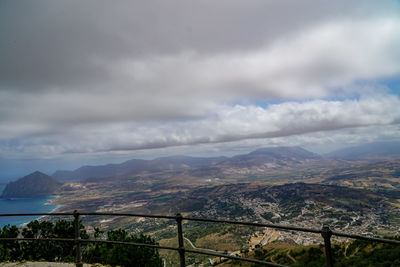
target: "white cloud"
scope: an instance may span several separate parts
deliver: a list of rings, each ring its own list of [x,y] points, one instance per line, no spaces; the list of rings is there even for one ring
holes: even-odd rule
[[[0,150],[9,154],[22,153],[32,155],[36,154],[49,156],[67,153],[88,153],[112,151],[124,151],[159,148],[174,146],[194,145],[212,143],[220,143],[252,139],[269,139],[309,134],[318,132],[329,139],[328,132],[343,129],[352,129],[370,127],[379,127],[397,125],[400,121],[400,100],[397,96],[389,95],[376,95],[355,100],[338,101],[314,100],[302,102],[288,102],[270,105],[266,108],[240,105],[230,106],[220,106],[212,116],[195,120],[158,123],[120,123],[108,124],[106,128],[101,125],[80,128],[76,127],[67,132],[54,135],[44,135],[25,137],[21,140],[15,139],[16,145],[10,146],[3,145]],[[314,135],[313,139],[317,139],[318,135]],[[379,132],[373,132],[377,136]]]
[[[335,96],[339,92],[349,93],[352,83],[362,80],[373,80],[381,78],[395,76],[400,74],[400,51],[396,48],[400,46],[400,18],[396,17],[357,20],[347,20],[330,22],[307,29],[302,32],[283,37],[257,50],[228,52],[221,54],[204,55],[193,52],[188,52],[176,55],[164,56],[141,60],[123,60],[117,68],[112,67],[116,77],[120,77],[137,92],[150,95],[155,92],[161,96],[170,94],[184,99],[201,98],[225,99],[232,100],[239,98],[317,98]]]

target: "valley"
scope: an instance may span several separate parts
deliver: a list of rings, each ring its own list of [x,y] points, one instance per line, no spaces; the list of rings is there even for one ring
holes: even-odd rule
[[[230,158],[214,158],[210,160],[182,157],[166,158],[155,160],[160,168],[153,168],[153,162],[147,163],[147,167],[136,167],[116,176],[104,177],[80,177],[78,181],[71,175],[57,192],[61,197],[54,202],[62,205],[59,211],[72,211],[134,213],[174,215],[179,212],[186,216],[280,224],[318,229],[327,224],[332,230],[370,236],[396,236],[400,234],[400,182],[399,178],[400,160],[395,158],[383,161],[330,159],[296,148],[292,151],[286,148],[282,150],[272,150],[264,149]],[[188,247],[196,247],[236,254],[249,250],[280,243],[302,246],[319,245],[322,241],[320,235],[207,223],[185,222],[184,229]],[[143,232],[151,235],[162,244],[174,244],[176,240],[175,222],[141,218],[103,217],[84,217],[85,224],[92,228],[110,229],[120,227],[139,233]],[[171,264],[178,258],[169,252],[162,252]],[[208,257],[196,256],[191,261],[207,264]],[[341,238],[333,238],[333,242],[348,242],[349,240]],[[113,166],[114,172],[120,166]]]
[[[82,212],[106,212],[174,215],[181,212],[184,216],[278,224],[319,229],[325,225],[336,231],[371,236],[398,236],[400,232],[400,159],[393,158],[380,161],[360,159],[351,160],[326,158],[297,147],[261,149],[246,154],[232,157],[206,158],[196,158],[180,156],[161,158],[149,161],[140,161],[134,160],[119,164],[83,167],[74,171],[58,171],[52,176],[63,182],[53,193],[60,196],[52,201],[60,205],[59,212],[70,212],[76,209]],[[259,228],[210,223],[184,222],[185,241],[188,247],[210,249],[237,255],[244,255],[273,244],[289,244],[293,246],[312,246],[322,244],[321,235]],[[91,216],[82,218],[89,232],[96,227],[103,230],[119,228],[123,228],[135,233],[146,233],[155,238],[160,244],[176,246],[176,221],[120,217]],[[210,264],[218,259],[196,256],[190,257],[189,263]],[[162,255],[166,260],[167,266],[172,266],[178,258],[175,253],[162,251]],[[350,241],[343,238],[332,238],[333,242],[341,243]]]

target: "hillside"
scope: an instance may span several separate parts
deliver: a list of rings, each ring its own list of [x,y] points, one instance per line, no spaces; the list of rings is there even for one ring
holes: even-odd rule
[[[94,178],[98,179],[111,177],[141,175],[161,172],[166,173],[184,173],[189,176],[210,178],[215,177],[237,177],[244,173],[252,175],[263,175],[266,171],[275,170],[273,171],[292,170],[301,167],[306,167],[315,164],[331,164],[333,161],[328,161],[316,154],[299,147],[274,147],[270,148],[262,148],[246,154],[229,157],[212,157],[206,158],[182,156],[173,156],[158,158],[151,160],[145,160],[135,159],[124,162],[120,164],[112,164],[96,166],[84,166],[72,171],[57,171],[51,176],[60,181],[80,181]]]
[[[373,266],[380,266],[395,267],[400,266],[400,247],[395,245],[384,244],[358,240],[344,243],[337,243],[333,245],[333,257],[335,262],[335,266],[352,266],[356,267]],[[325,266],[326,262],[324,249],[322,245],[305,246],[301,246],[279,242],[273,242],[262,247],[256,248],[250,252],[243,256],[293,267],[312,266]],[[248,267],[255,266],[249,263],[229,260],[229,261],[214,265],[219,267],[236,266]]]
[[[3,192],[0,198],[29,198],[41,196],[46,196],[54,194],[56,190],[60,188],[62,184],[51,177],[47,175],[37,171],[30,174],[13,182],[8,183]]]
[[[189,169],[212,165],[226,159],[223,157],[219,157],[203,158],[183,156],[172,156],[168,157],[163,157],[152,160],[133,159],[119,164],[111,164],[96,166],[84,166],[72,171],[58,170],[51,176],[60,181],[75,181],[93,178],[103,178],[120,176],[125,175],[133,175],[143,173],[149,173],[169,171],[183,171]]]
[[[364,160],[354,161],[327,159],[298,147],[261,148],[249,153],[232,157],[202,158],[179,156],[158,158],[153,160],[133,160],[118,164],[111,164],[100,166],[85,166],[73,171],[65,171],[65,179],[80,179],[79,181],[65,182],[57,192],[61,197],[54,201],[62,206],[59,211],[106,212],[155,214],[175,214],[179,212],[188,216],[283,224],[309,228],[319,228],[327,224],[334,230],[364,235],[393,236],[398,233],[400,206],[399,160],[373,162]],[[262,246],[275,242],[288,242],[296,246],[308,246],[320,243],[320,235],[307,234],[303,235],[290,231],[282,231],[194,222],[185,222],[185,238],[198,247],[234,253],[246,247]],[[111,218],[101,217],[85,217],[85,225],[107,229],[120,227],[134,231],[149,234],[162,244],[168,244],[176,240],[176,233],[170,229],[175,226],[176,222],[120,217]],[[167,253],[168,262],[167,266],[174,266],[174,258]],[[199,262],[207,262],[207,258],[202,258]]]
[[[366,235],[395,235],[398,230],[395,219],[399,217],[399,209],[390,203],[387,198],[371,191],[330,185],[296,183],[280,185],[273,185],[262,183],[231,184],[191,190],[185,193],[165,194],[149,198],[141,202],[137,201],[137,207],[127,206],[125,211],[131,210],[138,213],[171,214],[181,212],[187,216],[269,223],[274,223],[309,228],[320,228],[324,225],[328,225],[333,229],[337,231]],[[290,243],[296,247],[320,244],[322,237],[318,234],[299,234],[298,232],[277,230],[198,222],[185,222],[185,238],[191,241],[196,247],[217,250],[221,252],[226,250],[230,253],[236,253],[243,248],[263,246],[272,242]],[[166,221],[157,223],[149,219],[132,222],[116,218],[109,224],[122,225],[138,231],[150,233],[160,240],[160,244],[167,244],[176,239],[175,232],[170,231],[175,222]],[[99,225],[94,222],[96,226],[106,226],[108,222]],[[334,243],[346,241],[334,239]]]
[[[278,223],[309,227],[321,227],[325,223],[336,229],[341,229],[345,228],[356,233],[372,232],[376,233],[383,232],[387,233],[396,231],[392,226],[398,225],[397,219],[400,213],[398,209],[385,195],[362,189],[357,189],[334,185],[295,183],[280,185],[273,185],[269,183],[247,183],[194,187],[184,187],[168,183],[146,187],[137,180],[127,183],[119,188],[114,184],[102,183],[103,187],[97,187],[97,183],[86,183],[78,185],[72,190],[64,193],[56,202],[63,205],[60,211],[70,211],[74,209],[85,211],[112,212],[156,214],[173,214],[180,212],[198,217],[215,218]],[[102,227],[132,227],[136,229],[145,231],[148,227],[155,228],[145,222],[136,224],[130,219],[115,218],[111,221],[102,223]],[[299,244],[311,244],[320,237],[309,237],[298,240]],[[95,226],[100,226],[97,219],[89,223]],[[289,234],[288,238],[297,238]],[[165,226],[158,229],[161,231]]]
[[[332,158],[338,158],[350,160],[378,160],[380,161],[386,159],[400,158],[400,142],[374,142],[372,143],[363,144],[358,146],[349,147],[331,152],[324,155],[324,156]]]
[[[98,177],[106,177],[115,176],[123,174],[140,167],[142,165],[146,162],[145,160],[133,159],[120,164],[111,164],[95,166],[83,166],[73,171],[59,170],[52,174],[52,177],[60,181],[71,181],[82,180],[87,178]]]

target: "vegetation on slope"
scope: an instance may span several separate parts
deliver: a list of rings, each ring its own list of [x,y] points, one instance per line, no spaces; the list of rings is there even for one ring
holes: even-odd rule
[[[114,266],[162,266],[162,261],[157,250],[150,248],[101,243],[99,244],[93,244],[81,243],[83,262],[107,264]],[[0,244],[0,262],[11,261],[23,261],[27,260],[31,261],[66,262],[74,262],[75,246],[74,242],[38,241],[34,242],[30,241],[2,241]],[[32,221],[25,227],[20,229],[15,226],[6,225],[0,230],[0,238],[13,238],[17,237],[32,238],[74,238],[74,230],[73,223],[69,221],[61,220],[55,223],[47,222]],[[118,229],[104,233],[98,230],[95,231],[94,238],[106,237],[105,239],[109,241],[119,241],[140,243],[155,244],[155,242],[150,236],[129,234],[126,230]],[[80,237],[87,240],[89,236],[81,223],[80,225],[81,231]]]
[[[391,267],[400,266],[400,246],[356,240],[349,243],[333,244],[334,263],[336,267],[344,267],[348,266],[359,267],[371,266],[378,267]],[[289,266],[298,267],[306,266],[311,267],[326,266],[326,261],[324,249],[323,245],[317,246],[301,246],[278,243],[271,243],[261,248],[257,248],[247,255],[248,257]],[[259,265],[236,261],[229,261],[217,266],[246,266],[257,267],[262,265]]]

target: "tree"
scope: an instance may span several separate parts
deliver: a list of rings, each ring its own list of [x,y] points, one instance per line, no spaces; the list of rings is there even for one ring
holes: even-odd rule
[[[17,260],[20,254],[21,254],[21,250],[18,242],[16,241],[4,241],[6,242],[2,242],[0,249],[0,261],[15,260]],[[14,238],[18,237],[19,232],[17,227],[15,226],[14,226],[7,225],[0,229],[0,238]]]
[[[159,255],[158,250],[151,248],[139,246],[116,244],[102,243],[104,244],[97,244],[88,249],[86,254],[84,255],[85,261],[92,263],[98,262],[104,264],[128,266],[139,266],[143,267],[148,266],[162,266],[162,261]],[[136,235],[130,234],[125,230],[120,229],[116,230],[107,231],[107,241],[116,241],[151,244],[157,244],[151,237],[144,235]],[[95,237],[99,235],[99,230],[95,228]]]
[[[82,243],[81,248],[83,252],[83,261],[90,263],[98,263],[125,266],[138,266],[142,267],[151,266],[162,266],[162,262],[157,249],[140,246],[116,244],[102,243],[91,245],[87,245],[87,243]],[[74,261],[75,249],[75,242],[46,241],[3,241],[0,245],[0,262],[8,261],[37,260],[69,262]],[[15,238],[21,235],[25,238],[62,238],[73,239],[75,231],[74,226],[72,221],[59,220],[55,223],[35,220],[29,223],[21,230],[14,226],[4,226],[0,231],[0,238]],[[119,241],[136,243],[157,244],[151,237],[144,235],[136,235],[130,234],[125,230],[119,229],[117,230],[108,231],[106,240],[111,241]],[[80,235],[81,239],[88,239],[89,236],[80,222]],[[96,228],[93,238],[98,239],[102,236],[103,232]]]
[[[28,260],[64,261],[74,261],[74,256],[75,244],[72,242],[46,241],[39,242],[27,241],[21,242],[23,253],[22,258]],[[72,221],[60,220],[54,224],[50,222],[44,221],[40,222],[36,220],[29,223],[22,231],[22,236],[25,238],[66,238],[73,239],[75,231],[74,226]],[[84,226],[80,223],[81,234],[80,235],[82,239],[88,239],[88,235],[84,229]]]

